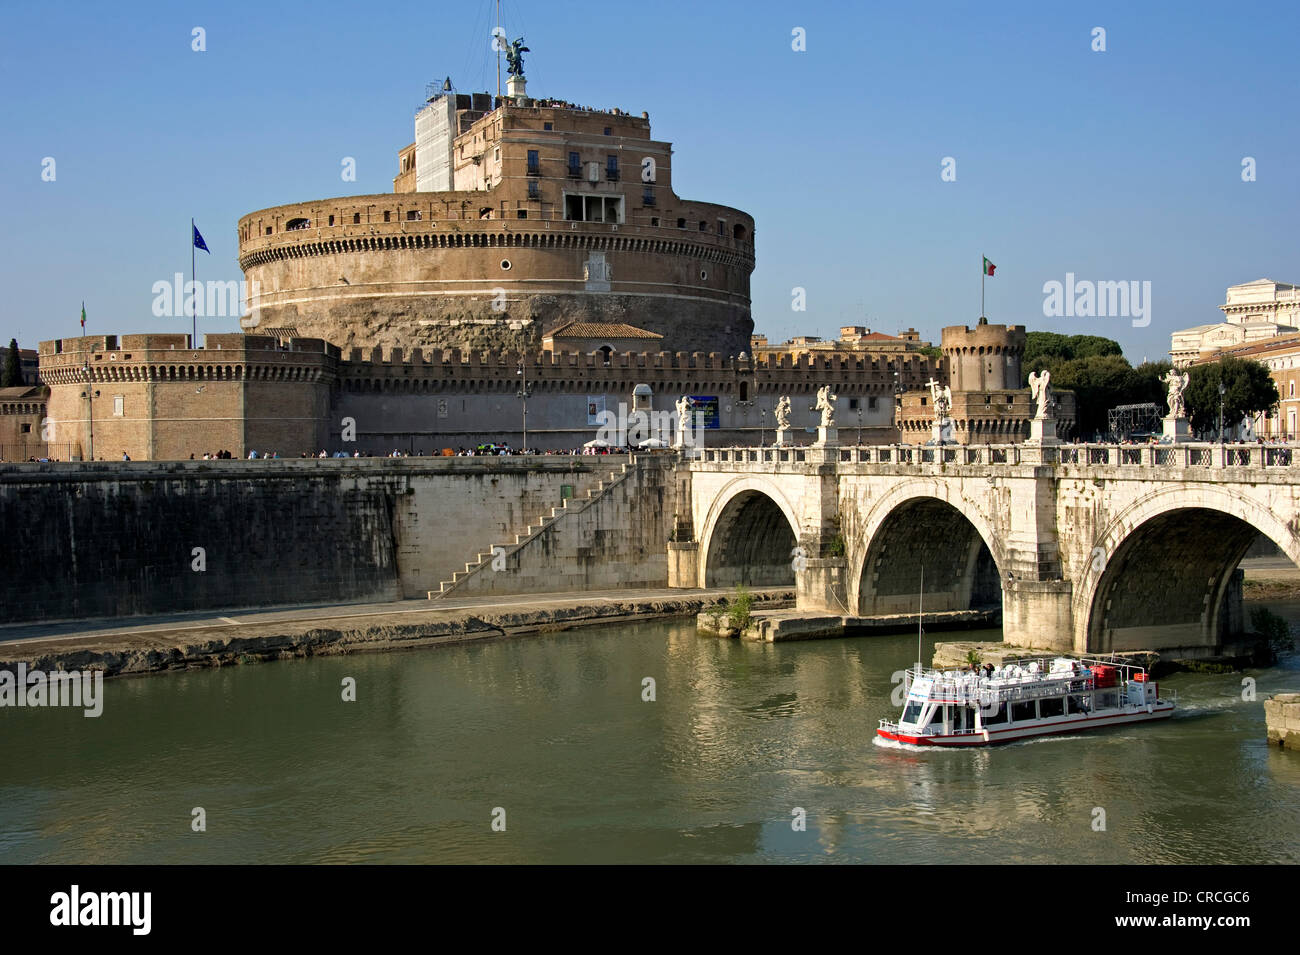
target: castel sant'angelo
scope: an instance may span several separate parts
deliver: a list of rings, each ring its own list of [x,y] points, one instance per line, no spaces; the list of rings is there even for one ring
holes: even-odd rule
[[[652,137],[648,116],[527,95],[520,44],[514,44],[507,95],[459,94],[448,79],[415,116],[415,142],[400,150],[393,192],[291,203],[249,213],[238,220],[239,260],[250,292],[242,332],[206,335],[201,345],[185,334],[100,335],[41,342],[39,360],[49,404],[26,401],[0,437],[7,456],[177,459],[219,450],[297,455],[320,450],[433,454],[490,441],[521,445],[525,401],[530,448],[573,448],[594,436],[600,413],[634,405],[670,412],[680,395],[695,397],[707,444],[760,443],[780,397],[790,395],[797,438],[817,422],[811,399],[824,383],[839,394],[839,427],[865,444],[928,438],[927,383],[946,381],[954,357],[964,370],[962,387],[979,393],[955,400],[954,441],[1016,441],[1028,434],[1029,398],[1019,387],[1023,327],[986,325],[944,329],[941,358],[928,357],[914,331],[895,337],[849,326],[830,347],[755,347],[749,285],[755,262],[755,222],[739,208],[680,198],[673,187],[673,147]],[[34,446],[31,422],[53,422],[46,446]]]

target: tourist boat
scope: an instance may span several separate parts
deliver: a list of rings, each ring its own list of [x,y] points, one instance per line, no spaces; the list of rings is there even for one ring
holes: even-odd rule
[[[977,670],[958,668],[922,670],[920,664],[905,673],[906,701],[898,721],[880,720],[878,736],[910,746],[986,746],[1046,735],[1076,732],[1170,718],[1175,707],[1176,693],[1163,698],[1145,668],[1112,659],[1061,657],[1019,659]]]

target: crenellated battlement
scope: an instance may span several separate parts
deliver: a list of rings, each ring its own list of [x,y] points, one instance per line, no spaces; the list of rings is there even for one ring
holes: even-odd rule
[[[95,381],[272,380],[332,381],[336,376],[340,349],[320,339],[297,338],[281,339],[271,336],[248,336],[238,333],[206,334],[203,348],[192,348],[190,335],[178,333],[157,333],[134,335],[102,335],[50,340],[39,343],[40,379],[48,385],[84,384],[88,376]]]
[[[554,391],[614,390],[629,391],[637,384],[646,383],[678,394],[713,389],[727,393],[737,390],[741,381],[750,381],[757,393],[808,393],[831,381],[847,393],[892,393],[896,383],[906,390],[922,387],[929,378],[944,375],[944,362],[919,355],[894,358],[858,354],[788,355],[769,361],[736,358],[715,352],[614,352],[606,362],[604,353],[532,352],[527,355],[517,351],[464,351],[460,349],[373,349],[352,349],[338,370],[345,391],[418,391],[432,393],[462,390],[515,390],[522,381],[521,366],[526,364],[527,379],[531,388]]]

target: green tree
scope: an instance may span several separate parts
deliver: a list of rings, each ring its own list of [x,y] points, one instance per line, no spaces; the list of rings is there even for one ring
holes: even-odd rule
[[[1224,382],[1223,411],[1223,424],[1225,432],[1248,415],[1270,411],[1278,404],[1279,396],[1276,385],[1265,365],[1255,361],[1225,356],[1219,361],[1191,366],[1188,371],[1190,381],[1183,394],[1193,432],[1217,439],[1220,408],[1219,383]]]
[[[1026,387],[1029,371],[1044,370],[1050,371],[1052,388],[1074,392],[1076,405],[1076,431],[1081,439],[1090,440],[1096,435],[1106,435],[1109,427],[1108,411],[1116,406],[1149,402],[1163,402],[1165,390],[1159,379],[1170,366],[1166,362],[1145,363],[1134,370],[1117,350],[1118,344],[1095,336],[1074,336],[1070,338],[1052,333],[1030,333],[1055,337],[1043,340],[1058,352],[1040,351],[1033,365],[1026,363],[1021,367]],[[1082,356],[1066,357],[1079,351],[1086,352]]]
[[[1026,336],[1025,350],[1022,359],[1022,367],[1026,382],[1028,373],[1041,369],[1045,362],[1109,356],[1122,356],[1122,349],[1118,342],[1098,336],[1084,335],[1069,336],[1052,332],[1029,332]]]
[[[19,350],[16,339],[11,338],[2,371],[0,371],[0,387],[14,387],[23,385]]]

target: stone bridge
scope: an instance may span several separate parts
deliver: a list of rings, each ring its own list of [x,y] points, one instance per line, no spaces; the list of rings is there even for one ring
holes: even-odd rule
[[[914,611],[924,571],[926,611],[1002,607],[1005,638],[1011,643],[1059,651],[1102,652],[1136,649],[1178,650],[1189,656],[1214,654],[1242,630],[1239,561],[1260,533],[1273,541],[1293,562],[1300,563],[1300,455],[1285,447],[1188,444],[1151,446],[1021,444],[1010,446],[701,449],[679,467],[674,540],[668,544],[671,587],[796,584],[800,609],[855,615]]]

